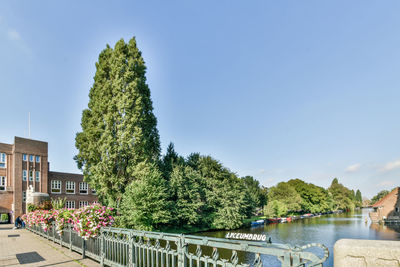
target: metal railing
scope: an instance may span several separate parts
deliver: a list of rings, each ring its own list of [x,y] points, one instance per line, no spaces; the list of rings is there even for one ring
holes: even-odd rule
[[[322,266],[329,255],[329,250],[323,245],[315,243],[300,247],[283,244],[270,244],[263,242],[236,240],[189,235],[142,231],[118,228],[103,228],[99,237],[84,240],[68,225],[61,236],[56,232],[54,226],[45,232],[40,226],[35,225],[27,229],[43,237],[79,253],[84,257],[89,257],[99,262],[103,266],[121,266],[148,267],[152,266],[169,267],[177,266],[182,267],[235,266],[239,267],[252,266],[263,267],[263,255],[275,256],[284,267],[305,266]],[[320,257],[307,250],[311,248],[319,248],[324,256]],[[248,263],[242,263],[241,259],[246,252]],[[219,254],[230,255],[229,259],[223,259]]]

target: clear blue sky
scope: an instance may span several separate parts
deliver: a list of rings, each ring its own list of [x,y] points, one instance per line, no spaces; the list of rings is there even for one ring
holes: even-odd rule
[[[81,112],[87,106],[89,90],[92,84],[98,54],[108,44],[113,45],[121,38],[127,40],[135,35],[148,67],[147,75],[164,152],[170,141],[174,142],[177,151],[185,156],[194,151],[211,155],[240,175],[254,175],[265,187],[297,177],[327,188],[334,176],[347,187],[361,190],[369,198],[381,189],[390,189],[400,184],[400,1],[227,1],[0,1],[0,93],[1,119],[0,142],[12,143],[14,136],[27,136],[28,112],[31,112],[31,138],[48,141],[51,170],[71,172],[78,172],[73,157],[76,153],[74,142],[76,132],[80,131]]]

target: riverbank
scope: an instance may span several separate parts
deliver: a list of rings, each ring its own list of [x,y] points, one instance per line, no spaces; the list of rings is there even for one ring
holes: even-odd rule
[[[182,234],[194,234],[204,232],[211,232],[220,231],[235,230],[240,229],[244,227],[249,227],[262,225],[266,224],[285,223],[294,221],[302,219],[318,217],[331,214],[341,213],[344,212],[340,210],[338,211],[334,211],[323,213],[311,214],[311,213],[295,215],[285,217],[277,218],[268,218],[265,216],[255,216],[248,218],[244,220],[242,226],[236,229],[214,229],[206,227],[190,226],[181,227],[177,228],[163,228],[158,231],[163,232]]]

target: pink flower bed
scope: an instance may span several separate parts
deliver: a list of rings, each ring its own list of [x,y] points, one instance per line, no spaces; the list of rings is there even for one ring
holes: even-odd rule
[[[36,225],[41,225],[44,231],[46,231],[51,228],[54,221],[57,233],[61,235],[65,227],[69,224],[71,224],[76,232],[85,239],[98,236],[102,227],[110,227],[114,222],[114,218],[113,216],[115,212],[113,208],[102,206],[98,204],[91,204],[93,205],[86,206],[79,209],[65,209],[67,208],[56,210],[36,210],[27,214],[24,214],[22,218],[29,227]]]

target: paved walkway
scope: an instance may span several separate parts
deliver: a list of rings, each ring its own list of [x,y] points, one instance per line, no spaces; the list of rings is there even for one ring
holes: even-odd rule
[[[5,266],[43,266],[66,266],[89,267],[100,266],[98,263],[90,259],[83,259],[80,254],[73,252],[66,248],[62,248],[58,245],[26,230],[13,230],[11,224],[0,224],[0,267]]]

